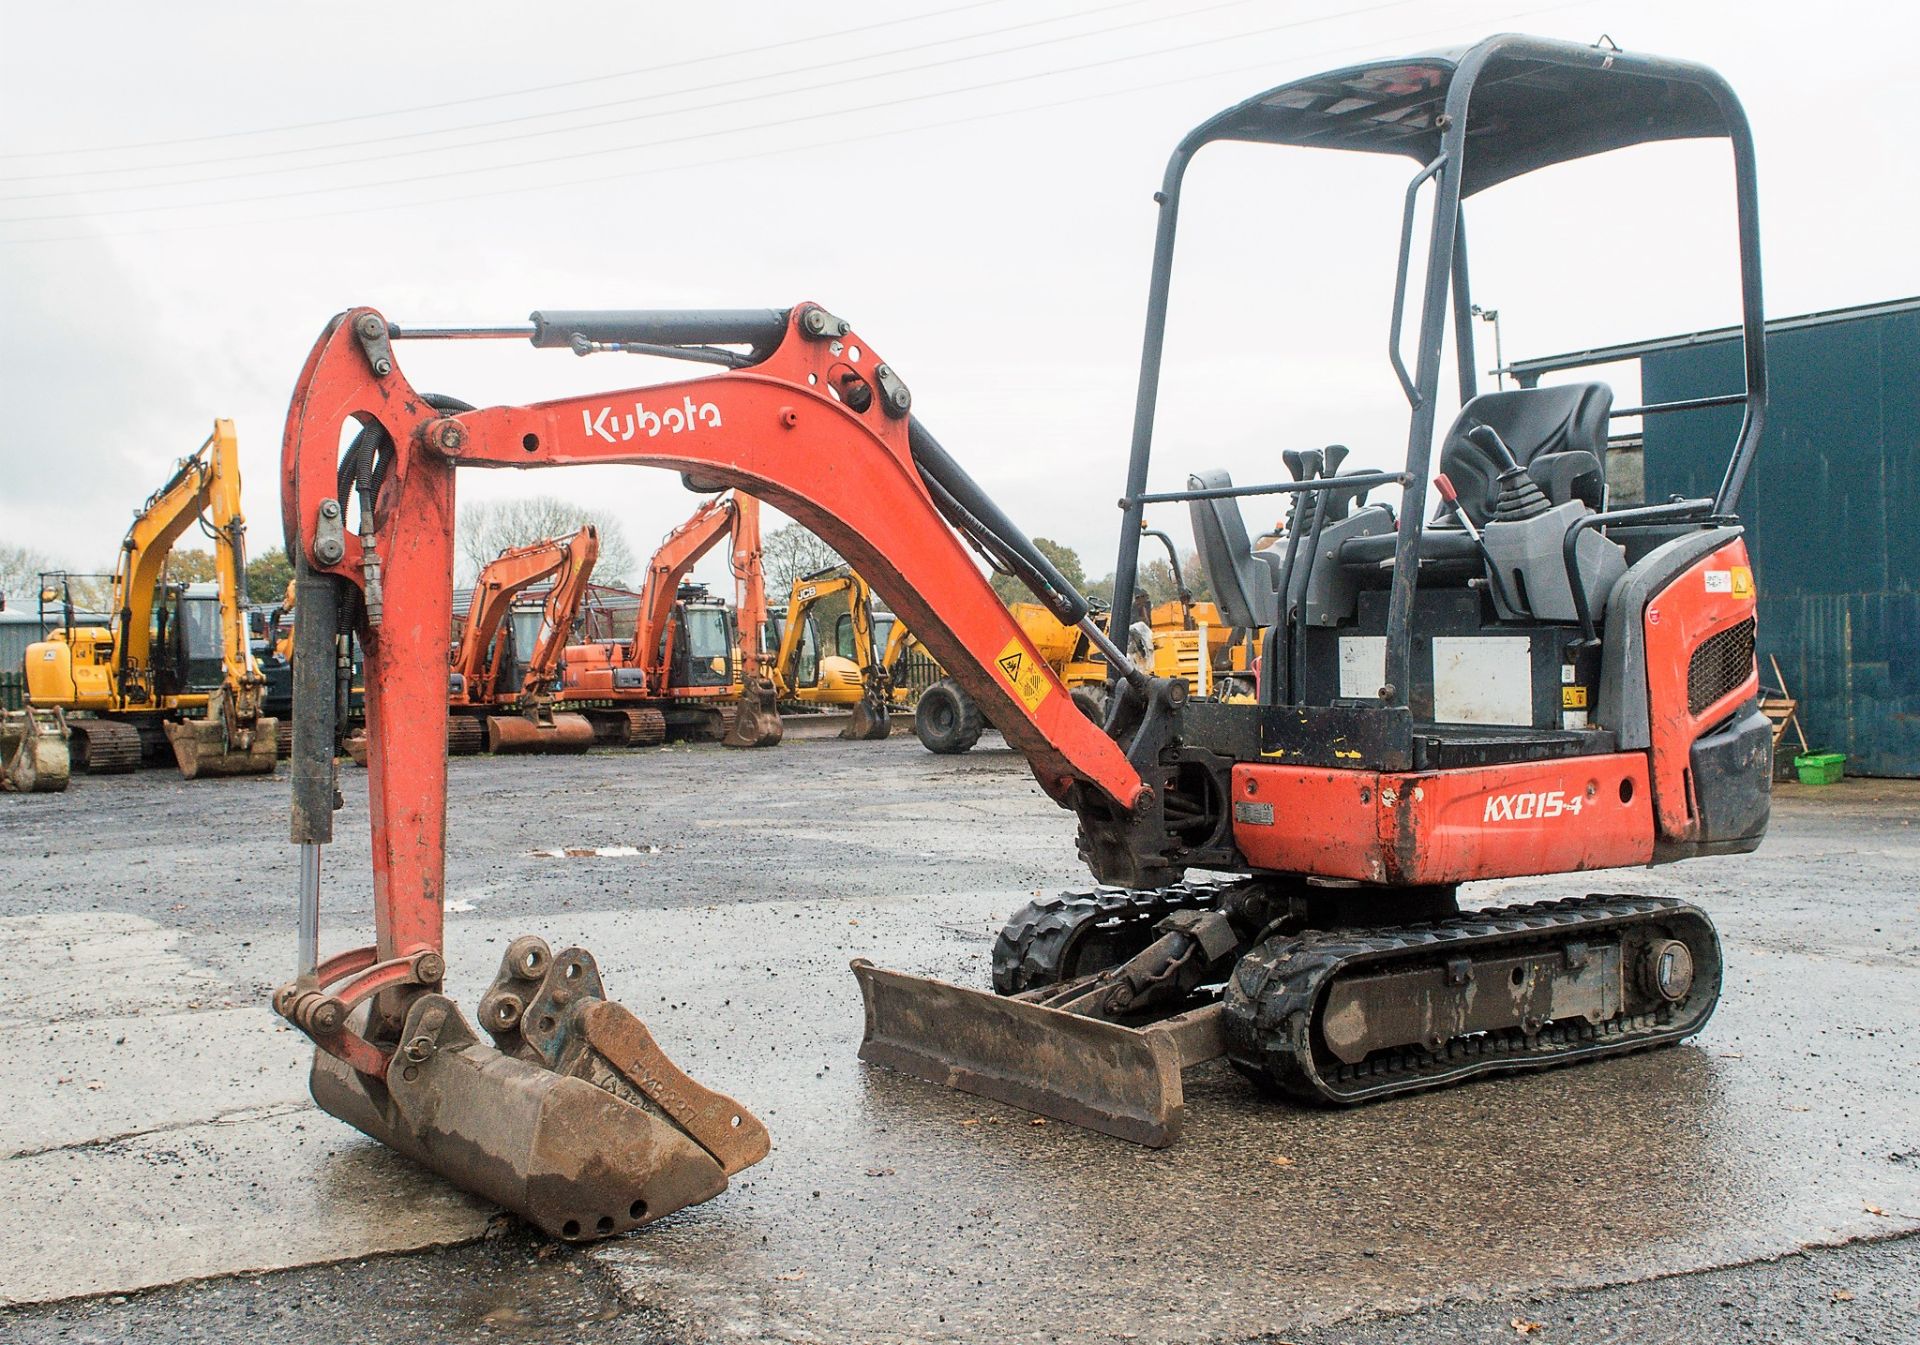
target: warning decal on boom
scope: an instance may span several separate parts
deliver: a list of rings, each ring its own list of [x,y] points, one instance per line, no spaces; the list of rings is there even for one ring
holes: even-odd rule
[[[1051,691],[1051,685],[1043,665],[1029,654],[1017,639],[1009,642],[994,661],[1013,690],[1030,712],[1035,710]]]

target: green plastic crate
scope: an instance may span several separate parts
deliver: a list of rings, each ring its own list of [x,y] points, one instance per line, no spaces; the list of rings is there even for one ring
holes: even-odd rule
[[[1797,754],[1794,761],[1800,782],[1807,785],[1828,785],[1842,780],[1847,755],[1840,753]]]

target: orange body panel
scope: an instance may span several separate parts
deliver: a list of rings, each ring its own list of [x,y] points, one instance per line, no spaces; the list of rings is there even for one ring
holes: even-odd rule
[[[1743,541],[1738,539],[1702,558],[1649,601],[1644,619],[1651,739],[1651,772],[1656,815],[1663,839],[1696,840],[1701,829],[1691,773],[1691,748],[1695,741],[1758,692],[1758,664],[1741,684],[1694,714],[1689,707],[1689,669],[1692,655],[1702,642],[1754,616],[1757,607],[1749,557]]]
[[[1637,752],[1414,774],[1243,763],[1232,768],[1234,842],[1254,868],[1399,885],[1439,884],[1647,864],[1652,859],[1654,837],[1646,758]]]

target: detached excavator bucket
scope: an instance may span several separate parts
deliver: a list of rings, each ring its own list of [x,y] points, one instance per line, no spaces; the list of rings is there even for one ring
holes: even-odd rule
[[[211,693],[207,713],[202,719],[165,722],[164,727],[182,775],[186,778],[272,774],[278,760],[278,719],[257,718],[249,725],[234,725],[223,704],[223,692]]]
[[[0,787],[21,793],[65,791],[70,774],[69,734],[59,709],[30,709],[0,712]]]
[[[495,754],[582,753],[594,744],[594,734],[591,722],[579,714],[559,713],[544,719],[529,715],[491,715],[486,720],[487,750]]]
[[[1217,1005],[1166,1018],[1139,1029],[1026,1001],[878,968],[863,958],[851,963],[864,1000],[865,1028],[860,1059],[1149,1147],[1166,1147],[1179,1137],[1184,1113],[1183,1069],[1224,1054]]]
[[[764,1158],[770,1147],[766,1128],[740,1104],[695,1082],[666,1057],[642,1022],[621,1005],[606,1001],[593,957],[576,947],[554,957],[543,940],[515,939],[479,1012],[495,1042],[485,1046],[450,998],[430,992],[412,1000],[386,1077],[372,1080],[333,1055],[317,1052],[310,1083],[321,1108],[469,1190],[514,1211],[553,1237],[587,1241],[627,1230],[711,1198],[727,1188],[729,1176]]]
[[[735,708],[735,714],[730,727],[722,742],[726,747],[747,748],[776,745],[783,739],[784,727],[778,708],[778,691],[772,680],[766,677],[748,678]]]

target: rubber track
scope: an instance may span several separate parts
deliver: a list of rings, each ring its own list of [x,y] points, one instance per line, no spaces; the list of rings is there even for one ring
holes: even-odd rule
[[[1324,931],[1268,940],[1240,960],[1225,996],[1224,1027],[1231,1062],[1260,1086],[1310,1101],[1345,1105],[1454,1083],[1478,1075],[1572,1063],[1677,1042],[1702,1028],[1718,1000],[1721,972],[1717,935],[1702,911],[1670,898],[1591,896],[1500,908],[1399,929]],[[1416,1046],[1375,1053],[1356,1065],[1333,1061],[1324,1073],[1315,1058],[1316,1017],[1333,977],[1347,971],[1370,973],[1432,963],[1436,956],[1496,953],[1564,942],[1588,933],[1598,936],[1697,923],[1688,944],[1697,958],[1694,991],[1680,1004],[1641,1014],[1625,1014],[1598,1026],[1582,1022],[1554,1023],[1530,1037],[1518,1027],[1456,1038],[1436,1051]]]
[[[1120,888],[1104,888],[1053,895],[1027,902],[1009,918],[997,937],[991,958],[995,992],[1008,996],[1056,984],[1061,976],[1061,956],[1086,924],[1113,920],[1126,925],[1151,926],[1175,911],[1210,908],[1224,885],[1186,882],[1155,890],[1137,891]],[[1088,966],[1083,972],[1102,970]]]
[[[143,760],[143,746],[139,729],[132,725],[109,720],[69,720],[70,733],[84,733],[87,743],[85,772],[89,774],[113,774],[134,772]]]
[[[666,720],[661,710],[648,708],[628,708],[621,712],[625,719],[624,734],[624,746],[654,746],[663,742],[666,735]]]

